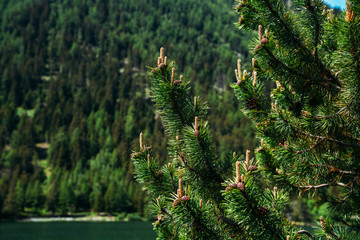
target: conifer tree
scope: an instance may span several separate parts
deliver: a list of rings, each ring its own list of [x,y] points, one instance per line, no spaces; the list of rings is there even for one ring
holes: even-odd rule
[[[250,74],[242,71],[239,59],[235,73],[237,82],[231,85],[242,106],[242,112],[256,124],[257,134],[262,143],[253,155],[249,150],[244,153],[218,153],[213,144],[210,127],[206,119],[207,104],[198,97],[189,98],[189,81],[176,73],[174,62],[169,61],[161,48],[157,66],[149,70],[152,98],[168,138],[168,150],[169,162],[161,167],[150,147],[145,144],[140,133],[140,146],[132,154],[137,179],[153,199],[149,209],[157,218],[154,227],[159,239],[317,239],[360,239],[359,229],[360,225],[360,160],[360,97],[359,92],[360,84],[360,4],[358,0],[348,1],[346,11],[336,15],[319,0],[292,1],[292,9],[287,9],[281,0],[243,0],[237,2],[233,9],[239,14],[238,28],[259,31],[251,46],[254,56]],[[334,219],[319,218],[317,231],[308,231],[292,224],[286,216],[285,208],[289,201],[288,192],[297,192],[303,197],[308,193],[313,194],[324,189],[334,189],[324,199],[336,215]],[[273,83],[270,95],[264,86]]]

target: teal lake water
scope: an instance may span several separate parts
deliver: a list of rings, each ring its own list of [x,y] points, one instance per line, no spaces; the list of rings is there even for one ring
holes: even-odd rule
[[[0,223],[0,240],[152,240],[156,238],[156,236],[152,229],[152,225],[151,222],[48,222],[44,223],[24,222],[19,223]]]

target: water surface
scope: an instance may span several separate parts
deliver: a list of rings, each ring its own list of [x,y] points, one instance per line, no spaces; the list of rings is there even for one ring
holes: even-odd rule
[[[156,236],[152,229],[152,225],[151,222],[45,222],[41,223],[27,222],[21,222],[19,223],[0,223],[0,240],[116,240],[151,240],[156,238]]]

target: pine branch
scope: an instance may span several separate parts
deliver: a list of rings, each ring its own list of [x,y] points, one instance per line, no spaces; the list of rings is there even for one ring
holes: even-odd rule
[[[297,235],[303,234],[306,235],[312,239],[316,240],[315,239],[314,237],[309,231],[305,230],[299,230],[298,232],[297,230]]]
[[[335,183],[328,183],[317,185],[313,185],[301,186],[297,186],[298,188],[305,189],[316,189],[324,187],[333,186],[339,186],[345,188],[351,189],[352,188],[347,185],[343,183],[337,182],[333,182]]]
[[[355,175],[360,176],[360,173],[354,171],[350,171],[342,170],[330,165],[317,164],[313,164],[312,166],[321,167],[325,167],[330,169],[330,172],[338,172],[342,174]]]

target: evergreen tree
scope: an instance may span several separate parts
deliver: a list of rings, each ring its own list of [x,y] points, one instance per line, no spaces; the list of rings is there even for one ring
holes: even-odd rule
[[[151,82],[152,97],[168,138],[169,163],[161,166],[151,148],[144,144],[141,132],[140,137],[140,146],[132,155],[137,179],[154,199],[149,209],[158,217],[154,227],[159,239],[312,239],[317,236],[323,239],[359,239],[360,193],[359,129],[360,105],[359,85],[360,79],[360,1],[348,0],[347,11],[334,15],[333,10],[328,10],[321,0],[292,1],[292,9],[287,9],[281,0],[239,0],[234,7],[240,17],[237,27],[257,31],[260,36],[252,41],[253,52],[252,73],[242,72],[240,59],[235,72],[237,82],[231,85],[242,107],[242,112],[256,124],[257,137],[261,139],[261,146],[252,154],[248,149],[244,157],[238,153],[220,153],[214,147],[209,124],[205,119],[207,104],[198,97],[190,98],[189,80],[175,74],[175,65],[164,56],[163,47],[160,51],[157,67],[151,68],[148,75]],[[289,201],[289,192],[297,192],[303,197],[308,192],[313,194],[324,189],[329,189],[328,194],[324,194],[322,201],[327,202],[336,218],[318,218],[318,231],[310,232],[292,224],[286,216],[285,208]],[[269,95],[264,86],[272,82],[274,86]]]

